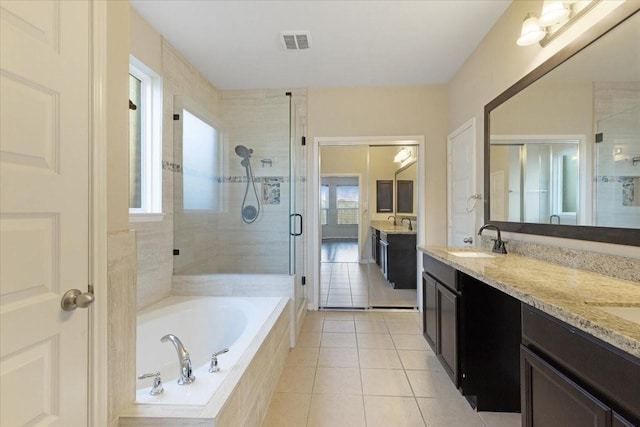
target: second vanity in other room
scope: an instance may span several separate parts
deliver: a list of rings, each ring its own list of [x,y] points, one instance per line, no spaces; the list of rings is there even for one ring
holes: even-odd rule
[[[442,366],[456,386],[474,408],[480,411],[523,412],[523,426],[553,425],[572,426],[640,426],[640,320],[634,317],[640,309],[640,284],[517,255],[431,247],[418,247],[423,253],[423,330],[425,338],[436,354]]]
[[[371,221],[372,256],[375,260],[387,282],[395,289],[416,289],[417,278],[416,245],[416,238],[415,223],[412,224],[411,229],[407,223],[396,225],[386,221]]]

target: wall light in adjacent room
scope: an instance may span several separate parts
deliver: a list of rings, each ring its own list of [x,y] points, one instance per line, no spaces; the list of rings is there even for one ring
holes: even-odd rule
[[[411,155],[411,151],[410,151],[404,147],[402,147],[400,151],[396,154],[394,158],[394,162],[399,163],[401,163],[408,159]]]
[[[522,26],[521,34],[516,43],[520,46],[526,46],[534,44],[540,41],[546,34],[543,28],[539,25],[538,19],[534,14],[529,13],[524,20]]]

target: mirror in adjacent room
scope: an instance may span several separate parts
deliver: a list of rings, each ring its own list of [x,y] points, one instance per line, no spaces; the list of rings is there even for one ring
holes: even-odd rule
[[[485,194],[490,195],[484,211],[487,222],[497,223],[503,230],[625,244],[637,245],[640,238],[640,52],[636,45],[640,37],[640,12],[620,5],[616,23],[604,21],[594,27],[575,44],[558,53],[491,102],[485,108]]]
[[[414,184],[417,176],[416,172],[417,170],[416,161],[414,160],[397,170],[395,174],[396,192],[395,210],[396,214],[403,214],[406,216],[416,216],[415,208],[416,192],[416,187]]]

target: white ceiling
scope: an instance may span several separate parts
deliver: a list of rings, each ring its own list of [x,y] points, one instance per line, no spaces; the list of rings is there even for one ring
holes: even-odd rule
[[[448,82],[509,5],[511,0],[335,1],[331,0],[299,1],[247,1],[175,0],[129,0],[133,7],[215,85],[221,89],[375,86],[426,84],[439,84]],[[312,46],[309,50],[286,51],[280,40],[280,31],[307,30],[311,33]]]

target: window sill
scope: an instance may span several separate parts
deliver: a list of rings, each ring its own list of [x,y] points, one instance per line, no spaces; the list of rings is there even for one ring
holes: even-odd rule
[[[144,222],[157,222],[162,221],[165,215],[164,213],[129,213],[129,223]]]

